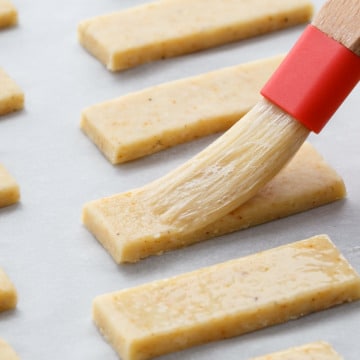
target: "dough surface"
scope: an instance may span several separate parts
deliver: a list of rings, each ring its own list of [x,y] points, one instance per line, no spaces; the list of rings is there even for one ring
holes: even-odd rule
[[[341,178],[324,160],[311,144],[305,143],[290,163],[253,198],[225,216],[201,229],[191,232],[185,233],[180,230],[176,232],[169,225],[162,223],[149,204],[145,200],[148,186],[87,203],[83,210],[83,221],[86,226],[109,252],[116,262],[134,262],[151,255],[159,254],[169,250],[183,247],[199,241],[253,226],[314,208],[343,198],[346,192],[344,184]]]
[[[100,296],[93,301],[93,317],[100,330],[113,346],[123,360],[145,360],[163,354],[187,348],[192,346],[243,334],[290,320],[346,302],[360,299],[360,277],[345,259],[326,235],[319,235],[311,238],[230,261],[171,278],[157,281],[140,286]]]
[[[20,192],[19,187],[15,180],[4,167],[0,164],[0,207],[2,207],[10,205],[15,203],[19,200],[20,196]]]
[[[247,63],[160,85],[92,106],[84,110],[82,114],[81,128],[113,164],[117,164],[144,156],[178,144],[214,133],[227,130],[247,112],[251,109],[260,98],[260,90],[285,56],[277,56]]]
[[[23,92],[20,87],[16,84],[14,80],[9,77],[5,72],[5,71],[0,68],[0,85],[1,83],[0,92],[0,115],[2,115],[15,111],[22,109],[24,105],[24,96]]]
[[[15,288],[9,278],[4,271],[0,268],[0,312],[3,311],[9,310],[15,308],[17,303],[17,293]]]
[[[3,360],[20,360],[20,359],[10,345],[2,339],[0,339],[0,359]]]
[[[343,360],[343,358],[333,349],[331,345],[325,342],[320,342],[320,341],[301,346],[288,349],[288,350],[278,352],[264,356],[257,357],[249,360]]]
[[[171,0],[169,1],[157,1],[109,14],[85,20],[79,24],[78,33],[80,43],[112,71],[122,70],[150,61],[172,57],[193,52],[284,28],[309,21],[312,15],[313,9],[312,3],[308,0],[226,0]]]
[[[10,1],[6,0],[0,0],[0,29],[3,28],[14,25],[17,23],[17,17],[18,17],[16,8],[13,5]]]
[[[10,345],[6,343],[3,339],[0,339],[0,359],[3,360],[20,360],[16,353],[15,352],[10,346]]]

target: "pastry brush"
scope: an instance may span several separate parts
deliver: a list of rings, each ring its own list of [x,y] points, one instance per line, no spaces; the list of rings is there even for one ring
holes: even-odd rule
[[[225,133],[196,156],[166,175],[139,190],[145,204],[151,206],[153,212],[159,219],[177,231],[191,232],[217,220],[245,202],[257,193],[294,155],[311,132],[319,133],[323,127],[360,79],[360,0],[329,0],[324,5],[260,93],[264,95],[250,112]]]

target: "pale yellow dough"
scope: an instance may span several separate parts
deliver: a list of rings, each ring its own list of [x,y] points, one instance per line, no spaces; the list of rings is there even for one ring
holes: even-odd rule
[[[186,246],[196,242],[263,223],[317,207],[345,197],[345,188],[341,178],[323,159],[319,154],[309,143],[305,143],[291,162],[252,199],[227,215],[199,230],[188,233],[184,233],[181,229],[176,232],[169,226],[163,223],[146,201],[147,186],[135,190],[94,201],[86,204],[83,210],[83,221],[86,226],[110,253],[116,262],[134,262],[151,255],[159,254],[165,251]]]
[[[15,203],[19,200],[20,196],[20,192],[19,187],[15,180],[4,167],[0,164],[0,207],[2,207],[10,205]]]
[[[0,68],[0,115],[2,115],[14,111],[22,109],[24,105],[24,94],[20,87],[16,84],[14,80],[9,77],[5,72],[5,71]]]
[[[288,349],[288,350],[278,352],[264,356],[257,357],[250,360],[343,360],[343,358],[333,349],[331,345],[325,342],[320,342],[320,341],[301,346]]]
[[[6,0],[0,0],[0,28],[2,28],[14,25],[17,23],[17,17],[18,17],[16,8],[13,5],[10,1]],[[0,82],[1,84],[1,79]]]
[[[99,296],[93,302],[93,318],[100,330],[113,346],[123,360],[145,360],[163,354],[179,350],[207,342],[232,337],[293,319],[346,302],[360,299],[360,277],[339,252],[326,235],[321,235],[301,241],[171,278],[154,282],[137,287]]]
[[[113,164],[117,164],[144,156],[178,144],[221,131],[227,130],[247,112],[251,109],[260,98],[260,90],[282,60],[284,56],[277,56],[207,73],[201,75],[156,86],[112,100],[89,107],[82,112],[81,128]]]
[[[15,308],[17,303],[17,294],[16,290],[14,286],[7,275],[6,274],[1,268],[0,270],[0,312],[3,311],[9,310]]]
[[[80,23],[78,29],[78,34],[81,44],[112,71],[121,70],[154,60],[163,59],[212,47],[295,25],[309,21],[312,15],[313,9],[311,1],[307,0],[213,0],[169,0],[167,1],[157,1],[142,5],[136,7],[86,20]]]
[[[15,352],[10,346],[11,345],[7,344],[4,340],[0,339],[0,359],[3,360],[18,360],[20,359]]]

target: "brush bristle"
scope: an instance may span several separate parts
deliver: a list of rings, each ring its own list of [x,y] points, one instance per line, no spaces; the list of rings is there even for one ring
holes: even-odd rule
[[[360,0],[328,0],[313,20],[313,25],[352,51],[360,57]]]
[[[291,158],[296,152],[309,134],[309,130],[280,109],[263,99],[244,117],[215,142],[185,164],[149,185],[144,193],[144,202],[151,205],[155,214],[165,223],[183,231],[193,231],[210,223],[230,212],[256,194]]]

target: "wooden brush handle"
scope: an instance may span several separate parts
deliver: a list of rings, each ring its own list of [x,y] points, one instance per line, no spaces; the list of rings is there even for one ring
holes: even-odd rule
[[[299,121],[310,130],[319,133],[324,126],[352,90],[360,80],[360,0],[328,0],[315,18],[312,24],[307,27],[298,41],[283,62],[263,88],[260,93],[268,100]]]
[[[328,0],[313,20],[313,25],[326,34],[335,40],[340,43],[359,56],[360,56],[360,0]]]

